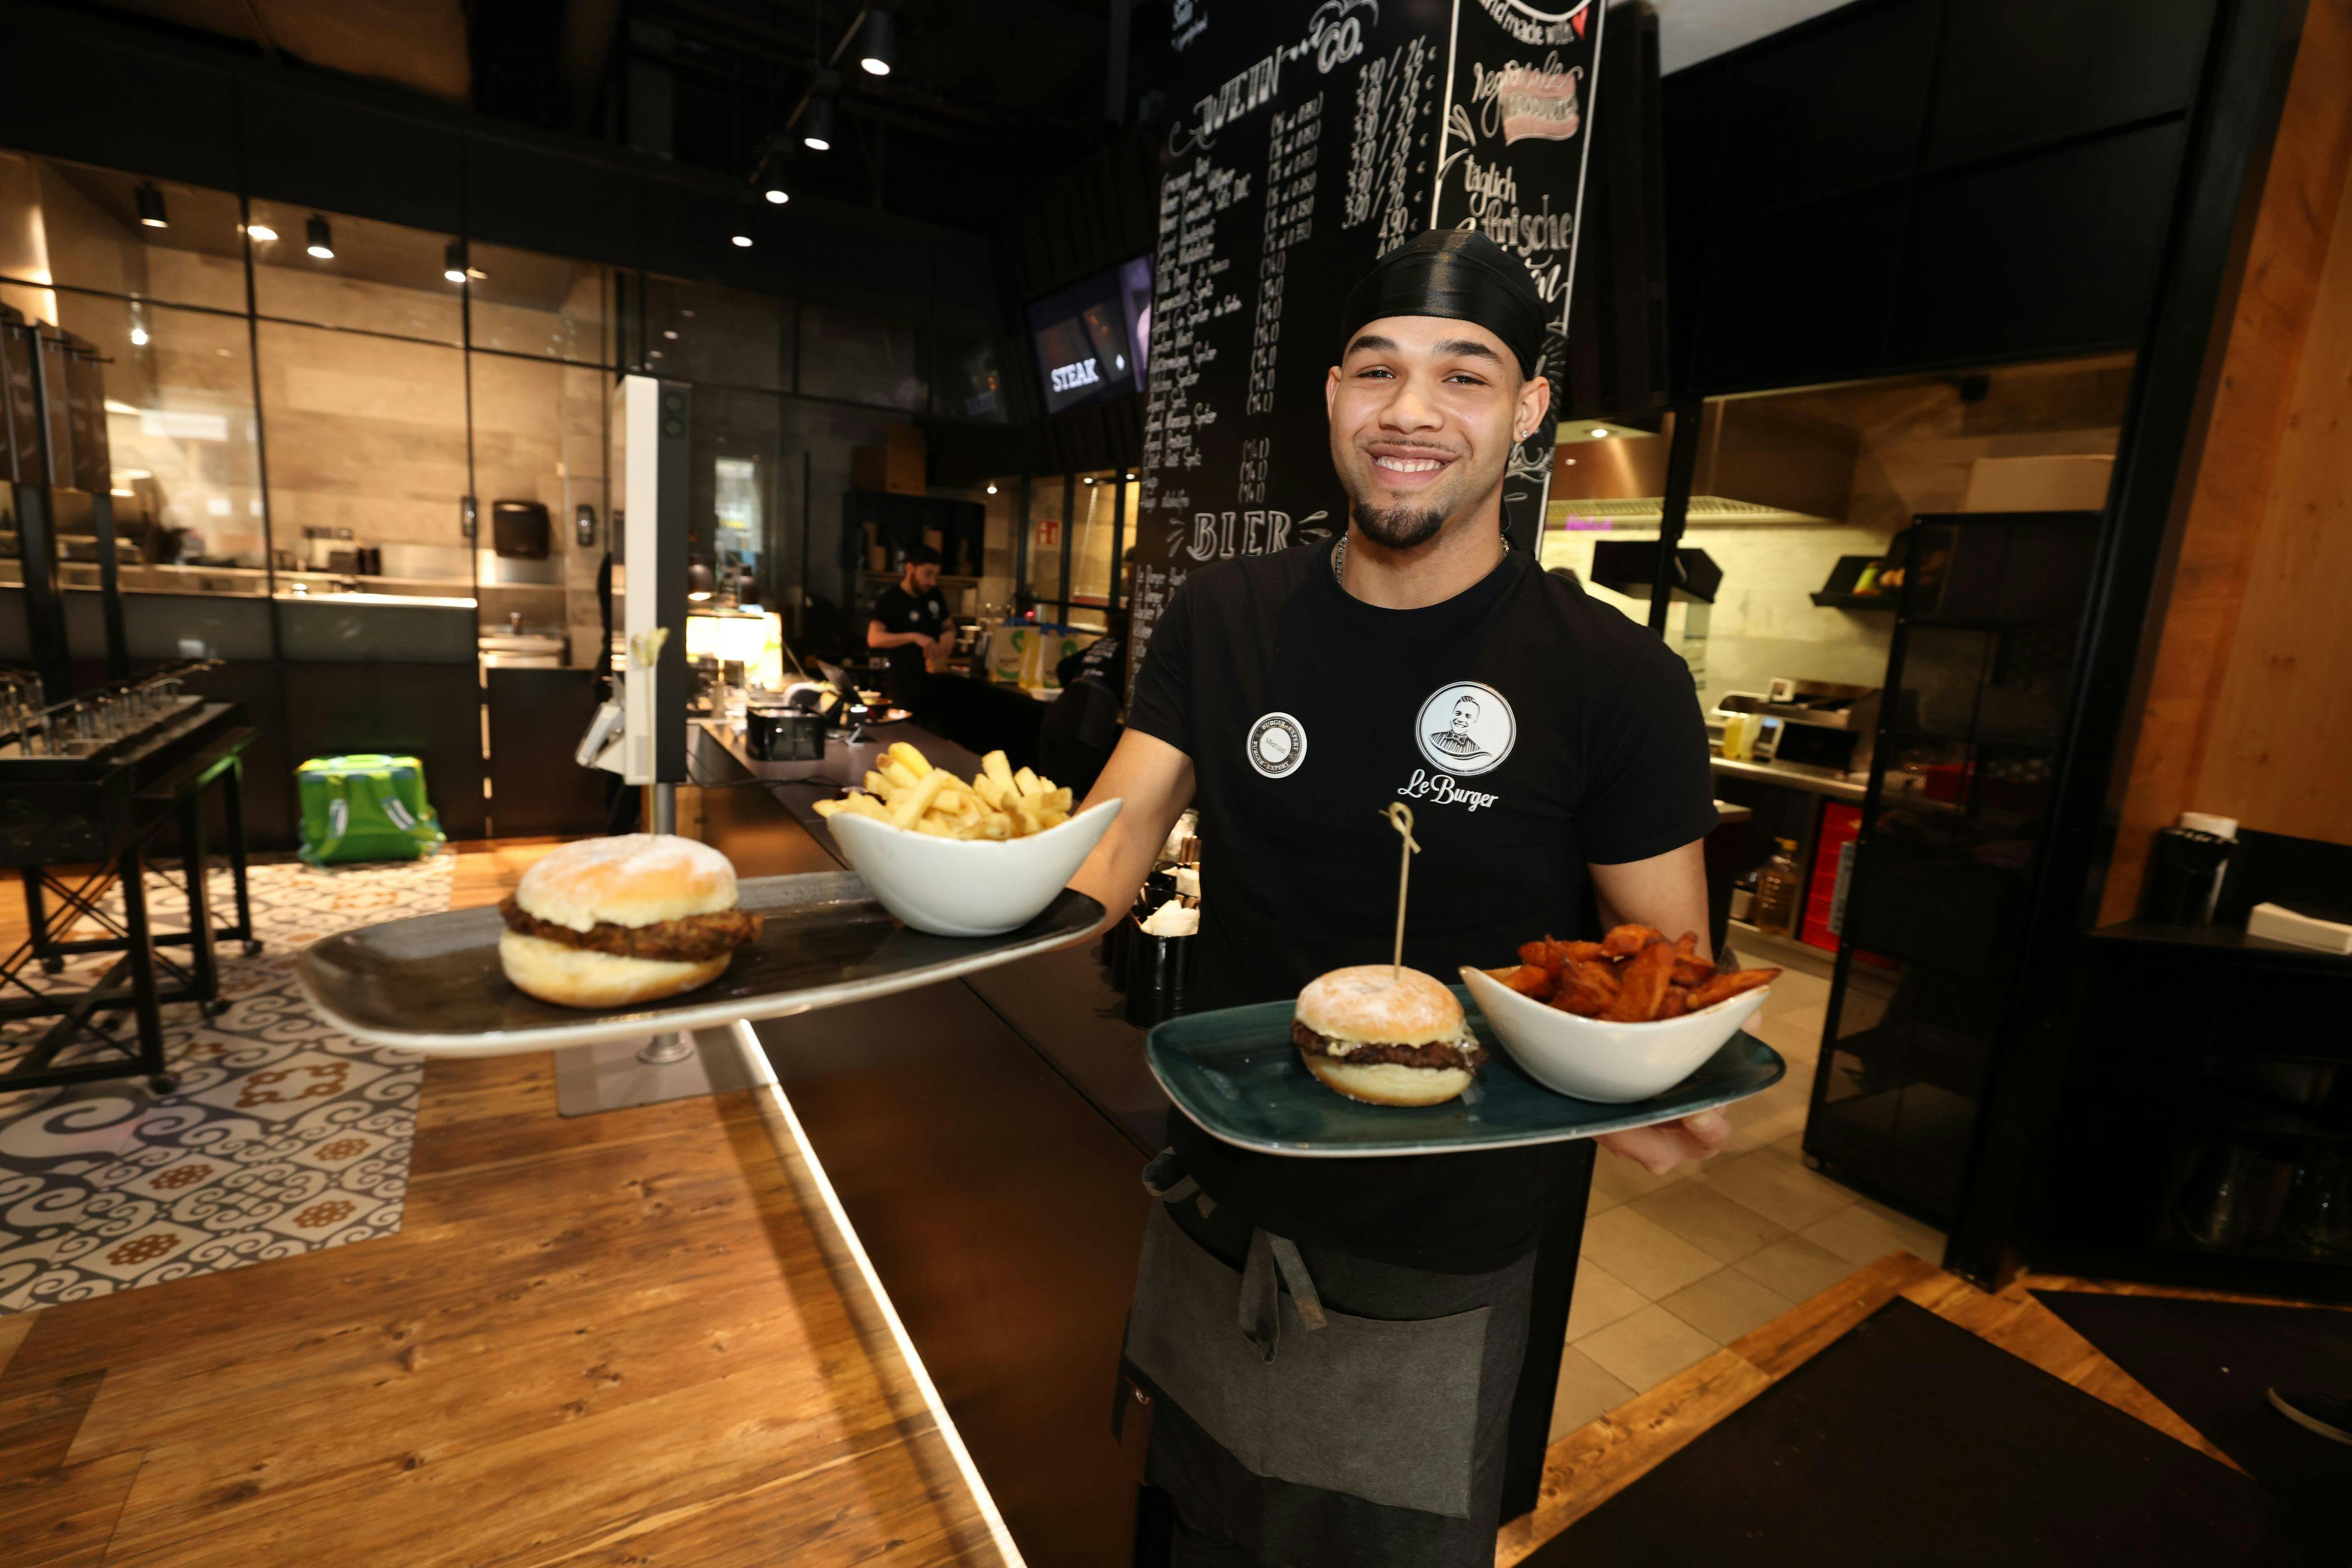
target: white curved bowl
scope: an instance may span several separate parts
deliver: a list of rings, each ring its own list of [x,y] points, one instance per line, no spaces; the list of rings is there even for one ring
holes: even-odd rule
[[[1460,973],[1475,1001],[1518,1066],[1543,1085],[1561,1093],[1599,1103],[1622,1103],[1650,1098],[1675,1085],[1702,1064],[1755,1013],[1771,987],[1760,987],[1704,1009],[1671,1019],[1640,1023],[1611,1022],[1570,1013],[1521,995],[1479,969],[1465,966]]]
[[[915,929],[946,936],[982,936],[1012,931],[1035,917],[1053,901],[1114,821],[1122,803],[1117,798],[1097,804],[1040,833],[1006,841],[957,841],[906,830],[847,811],[833,814],[828,822],[841,853],[890,914]]]

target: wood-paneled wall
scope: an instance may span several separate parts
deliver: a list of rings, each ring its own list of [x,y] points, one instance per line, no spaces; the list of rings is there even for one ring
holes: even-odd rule
[[[2220,812],[2263,831],[2352,844],[2352,0],[2313,0],[2261,204],[2168,598],[2161,612],[2158,647],[2133,754],[2101,917],[2127,919],[2138,901],[2151,835],[2186,810]]]

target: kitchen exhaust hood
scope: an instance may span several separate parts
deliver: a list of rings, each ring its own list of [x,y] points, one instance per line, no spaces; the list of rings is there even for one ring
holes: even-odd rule
[[[1688,523],[1843,524],[1845,520],[1859,443],[1853,432],[1822,423],[1773,415],[1751,402],[1717,400],[1703,405]],[[1552,525],[1630,530],[1661,526],[1674,416],[1667,416],[1664,434],[1562,441],[1556,449],[1547,521]]]

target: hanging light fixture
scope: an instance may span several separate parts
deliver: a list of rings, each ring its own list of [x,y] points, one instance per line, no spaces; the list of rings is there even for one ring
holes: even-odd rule
[[[335,256],[329,223],[322,214],[314,213],[308,218],[306,226],[307,252],[311,257],[321,260],[331,260]]]
[[[452,238],[445,246],[445,279],[450,283],[461,285],[467,283],[469,274],[467,242],[462,238]]]
[[[253,223],[246,225],[245,231],[249,238],[257,243],[274,243],[278,237],[277,231],[266,224]]]
[[[764,198],[770,204],[782,205],[788,202],[790,198],[789,193],[780,186],[772,183],[763,192]]]
[[[715,590],[715,577],[709,566],[699,561],[689,564],[687,576],[688,598],[690,601],[700,602],[709,601]]]
[[[139,220],[142,225],[161,229],[170,227],[163,193],[152,182],[143,182],[135,187],[134,196]]]
[[[824,152],[831,150],[834,126],[834,100],[830,92],[821,88],[811,96],[802,118],[802,139],[803,146],[813,151]]]
[[[877,5],[868,9],[859,65],[868,74],[878,77],[887,76],[892,72],[895,52],[895,19],[888,10]]]
[[[747,233],[741,232],[744,225],[739,224],[738,230],[730,235],[730,244],[739,248],[751,248],[754,243],[752,237]]]

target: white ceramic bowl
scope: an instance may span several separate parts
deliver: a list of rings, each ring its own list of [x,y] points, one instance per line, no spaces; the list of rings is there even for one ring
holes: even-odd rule
[[[1051,903],[1115,820],[1122,802],[1115,799],[1097,804],[1040,833],[1006,841],[958,841],[897,828],[845,810],[828,819],[835,841],[851,866],[892,915],[918,930],[948,936],[982,936],[1014,930],[1036,916]]]
[[[1475,1001],[1518,1066],[1539,1082],[1558,1092],[1594,1102],[1622,1103],[1650,1098],[1679,1083],[1706,1060],[1757,1011],[1770,987],[1759,987],[1704,1009],[1668,1020],[1637,1023],[1611,1022],[1570,1013],[1521,995],[1479,969],[1465,966],[1460,974]]]

